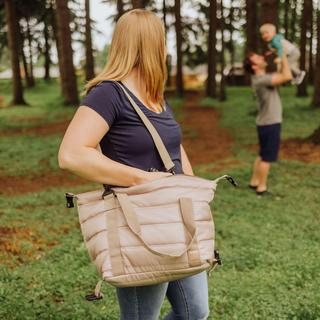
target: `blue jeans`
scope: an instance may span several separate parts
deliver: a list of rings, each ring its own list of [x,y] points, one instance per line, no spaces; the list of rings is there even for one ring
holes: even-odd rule
[[[120,320],[158,320],[160,309],[166,295],[172,307],[172,311],[165,317],[165,320],[198,320],[207,319],[209,314],[208,297],[208,290],[207,275],[205,271],[193,276],[170,282],[150,286],[123,288],[117,288],[117,294],[120,307]]]

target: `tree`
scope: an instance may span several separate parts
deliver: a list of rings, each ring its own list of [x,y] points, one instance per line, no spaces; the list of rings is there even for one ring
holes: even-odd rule
[[[168,27],[167,22],[167,13],[166,0],[163,0],[162,5],[163,20],[165,31],[165,37],[167,38]],[[167,72],[167,79],[166,84],[169,88],[171,85],[171,57],[167,54],[166,62]]]
[[[85,0],[85,45],[86,57],[85,76],[87,81],[88,81],[94,77],[94,62],[92,44],[91,33],[91,29],[90,8],[90,0]]]
[[[229,18],[229,25],[230,39],[228,44],[228,48],[230,53],[230,63],[233,68],[235,61],[235,47],[233,39],[233,35],[234,31],[235,30],[233,25],[234,17],[235,14],[233,13],[235,12],[233,3],[231,1],[230,5]],[[232,84],[234,81],[234,76],[232,73]],[[226,25],[226,22],[225,23]]]
[[[5,8],[5,15],[8,29],[7,33],[9,50],[10,50],[11,65],[13,76],[12,78],[13,96],[11,104],[14,105],[26,105],[23,95],[23,90],[20,71],[19,58],[19,40],[20,32],[16,12],[15,2],[11,0],[4,0]]]
[[[308,74],[309,72],[308,83],[312,85],[314,81],[314,66],[313,51],[313,47],[314,29],[314,17],[313,2],[311,1],[310,20],[310,31],[309,36],[310,34],[309,41],[309,59],[308,57],[309,63],[309,67]]]
[[[285,0],[284,5],[284,35],[285,39],[288,39],[289,35],[289,12],[290,4],[290,0]]]
[[[206,90],[206,95],[211,97],[216,98],[217,94],[216,85],[216,43],[217,21],[217,0],[211,0],[209,8],[209,24],[208,47],[208,74]]]
[[[110,18],[114,19],[115,22],[122,16],[125,11],[125,1],[123,0],[101,0],[102,2],[103,3],[116,5],[117,11],[115,15],[110,16]]]
[[[121,17],[124,12],[124,7],[123,0],[117,0],[117,14],[116,21]]]
[[[142,0],[132,0],[132,7],[133,9],[140,8],[144,8],[144,5]]]
[[[55,0],[49,0],[49,9],[51,14],[50,15],[51,25],[56,47],[58,60],[58,64],[60,76],[60,78],[63,72],[62,57],[61,47],[59,43],[59,38],[57,22],[57,13],[55,9]],[[61,85],[61,92],[64,97],[64,93],[62,83]]]
[[[32,87],[32,81],[30,78],[28,65],[27,60],[25,53],[24,48],[25,37],[22,31],[21,32],[22,28],[18,22],[19,34],[18,43],[19,51],[22,62],[24,72],[24,76],[27,88],[28,87]]]
[[[303,8],[301,22],[301,27],[300,48],[301,55],[300,58],[300,69],[302,70],[306,70],[306,51],[307,37],[307,33],[310,29],[310,17],[312,14],[312,0],[304,0],[303,4]],[[307,88],[307,77],[305,77],[302,83],[298,86],[297,91],[297,96],[300,97],[304,97],[308,95]]]
[[[177,61],[176,68],[176,92],[178,96],[182,97],[184,94],[183,76],[182,69],[182,37],[181,16],[181,11],[180,0],[175,0],[174,13],[175,11],[175,20],[176,42]]]
[[[278,14],[279,0],[260,0],[260,23],[262,24],[267,23],[271,23],[277,26],[278,26]]]
[[[44,58],[44,69],[45,71],[44,76],[44,80],[48,81],[50,78],[50,67],[51,63],[50,52],[50,37],[48,16],[47,13],[45,13],[43,21],[44,25],[43,31],[44,39],[44,46],[43,50]]]
[[[226,93],[225,83],[226,84],[224,72],[225,66],[225,56],[224,58],[225,52],[225,45],[224,32],[225,28],[224,11],[223,0],[220,0],[220,21],[221,41],[221,50],[220,54],[221,66],[221,78],[220,83],[219,100],[224,102],[227,98]]]
[[[296,0],[291,0],[291,13],[292,11],[291,19],[291,23],[290,30],[291,30],[289,39],[291,42],[295,42],[296,38],[296,32],[297,14],[297,5]]]
[[[58,58],[62,60],[61,61],[60,75],[61,79],[62,91],[64,99],[65,104],[77,104],[78,102],[77,84],[76,80],[75,71],[73,63],[73,53],[71,43],[71,32],[69,27],[70,17],[67,0],[56,0],[56,8],[58,39],[59,39],[58,44],[60,48],[60,52],[61,56]]]
[[[317,10],[317,44],[316,61],[314,77],[314,92],[312,102],[312,106],[316,108],[320,108],[320,10]],[[320,129],[319,131],[319,144],[320,142]]]
[[[26,19],[26,31],[28,47],[29,55],[29,86],[32,87],[36,84],[35,83],[33,72],[33,61],[32,42],[32,37],[30,27],[30,17],[29,17],[27,18]]]
[[[257,8],[257,1],[253,0],[246,0],[246,22],[245,27],[246,35],[246,39],[245,54],[246,54],[252,51],[257,53],[258,46],[257,29],[258,25]]]
[[[32,87],[35,85],[35,81],[33,73],[33,66],[34,54],[36,53],[37,43],[35,37],[35,33],[34,28],[39,22],[39,13],[43,5],[40,0],[15,0],[17,13],[17,17],[18,23],[20,27],[21,37],[20,46],[21,46],[20,50],[25,72],[25,76],[26,82],[28,87]],[[43,36],[41,33],[41,37]]]

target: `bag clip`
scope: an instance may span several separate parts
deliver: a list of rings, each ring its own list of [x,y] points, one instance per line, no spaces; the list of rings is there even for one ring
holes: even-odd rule
[[[238,185],[236,181],[230,176],[228,176],[228,175],[224,178],[231,183],[234,187],[238,187]]]
[[[66,192],[68,193],[65,193],[66,201],[66,207],[69,208],[73,208],[74,206],[73,197],[74,199],[74,194],[70,193]]]
[[[220,257],[219,251],[218,250],[214,250],[214,256],[216,261],[218,265],[222,265],[222,261]]]
[[[87,301],[92,301],[99,300],[103,298],[103,294],[101,292],[101,288],[103,281],[104,280],[99,280],[95,288],[94,292],[86,295],[85,297]]]
[[[231,183],[234,187],[237,187],[238,186],[237,182],[230,176],[228,175],[224,175],[214,180],[215,183],[217,183],[222,180],[224,179]]]
[[[92,294],[87,294],[85,297],[87,301],[93,301],[100,300],[104,297],[103,296],[101,293],[100,296],[96,296],[95,293],[90,293]]]

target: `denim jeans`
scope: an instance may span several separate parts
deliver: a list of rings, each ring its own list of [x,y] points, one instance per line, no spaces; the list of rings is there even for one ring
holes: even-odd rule
[[[150,286],[123,288],[117,288],[117,294],[120,307],[120,320],[158,320],[160,309],[166,295],[172,307],[171,312],[163,319],[168,320],[198,320],[207,319],[209,313],[208,300],[208,292],[207,275],[205,271],[196,275],[170,282]]]

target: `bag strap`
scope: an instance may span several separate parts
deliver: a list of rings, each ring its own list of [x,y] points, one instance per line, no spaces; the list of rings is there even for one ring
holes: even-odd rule
[[[119,202],[123,212],[126,221],[128,225],[132,232],[136,235],[149,251],[159,256],[165,257],[169,257],[173,258],[180,257],[188,251],[193,244],[196,238],[196,228],[194,218],[193,210],[193,206],[191,198],[179,198],[181,211],[184,225],[190,236],[186,247],[182,250],[171,253],[167,253],[153,248],[146,242],[142,235],[141,230],[140,224],[137,217],[128,195],[120,193],[115,195]]]
[[[134,101],[129,94],[125,88],[121,83],[114,81],[123,91],[134,109],[144,124],[149,132],[155,144],[157,150],[167,171],[172,171],[175,165],[171,159],[171,158],[162,140],[157,131],[147,117]]]

